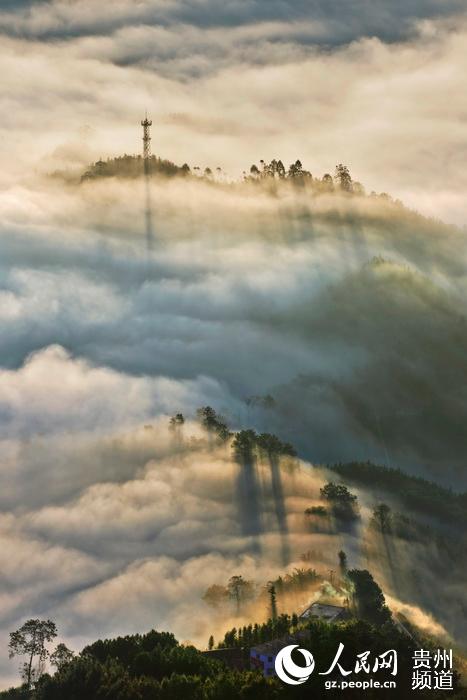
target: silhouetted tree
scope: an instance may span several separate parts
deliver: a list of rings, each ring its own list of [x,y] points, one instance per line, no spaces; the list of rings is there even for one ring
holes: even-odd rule
[[[352,185],[352,190],[353,194],[360,196],[364,196],[366,194],[364,186],[359,182],[353,180]]]
[[[348,571],[348,578],[352,581],[355,590],[354,595],[358,615],[363,619],[373,624],[379,625],[383,624],[391,619],[391,614],[389,609],[386,605],[384,596],[381,589],[368,570],[360,570],[355,569]]]
[[[408,508],[425,513],[432,517],[436,515],[449,521],[455,520],[465,526],[467,522],[467,494],[459,494],[438,484],[420,477],[407,474],[398,469],[381,466],[368,461],[335,464],[329,468],[344,478],[363,484],[368,488],[375,486],[397,495]]]
[[[257,443],[257,436],[254,430],[242,430],[237,433],[233,441],[232,446],[235,456],[242,461],[247,460],[251,460],[255,448]]]
[[[294,163],[289,166],[289,169],[287,174],[288,178],[293,178],[300,177],[302,174],[302,165],[301,161],[297,159]]]
[[[371,524],[379,529],[383,534],[391,532],[392,526],[392,522],[391,509],[388,505],[384,503],[380,503],[374,508],[372,518]]]
[[[64,643],[59,643],[54,651],[50,656],[50,661],[51,665],[60,670],[68,663],[73,660],[74,656],[74,652],[67,647]]]
[[[332,482],[328,482],[325,486],[320,489],[321,497],[329,501],[332,505],[332,512],[335,517],[344,520],[351,520],[358,517],[357,502],[357,496],[351,493],[346,486]]]
[[[21,665],[20,670],[21,676],[25,683],[29,690],[33,682],[37,681],[43,673],[45,661],[49,655],[46,644],[54,639],[57,635],[57,631],[55,623],[51,620],[29,619],[17,630],[11,633],[8,647],[10,659],[16,656],[26,656],[27,660]]]
[[[322,179],[323,189],[326,191],[331,191],[334,189],[334,185],[332,176],[330,174],[326,173],[327,174],[324,174]]]
[[[217,584],[213,584],[207,589],[202,598],[206,603],[212,607],[218,607],[228,601],[229,597],[229,592],[226,587]]]
[[[254,593],[254,585],[252,581],[245,580],[241,575],[234,575],[229,580],[227,587],[231,598],[235,601],[237,614],[240,612],[242,604],[253,597]]]
[[[347,570],[347,557],[346,553],[342,550],[341,549],[338,553],[339,561],[339,566],[341,573],[342,577],[346,574]]]
[[[270,603],[271,617],[274,622],[277,618],[277,601],[276,590],[275,586],[273,582],[269,582],[268,587],[268,591]]]
[[[342,164],[337,164],[335,172],[335,179],[339,186],[341,190],[348,192],[352,191],[352,181],[348,167]]]
[[[282,442],[276,435],[268,433],[262,433],[257,435],[255,439],[256,443],[260,450],[267,454],[269,456],[277,455],[278,456],[285,455],[295,457],[297,453],[293,446],[289,443]]]
[[[197,409],[197,415],[206,431],[212,435],[215,435],[221,442],[225,442],[230,438],[231,434],[222,416],[218,415],[213,408],[208,406]]]
[[[169,425],[169,429],[173,431],[175,431],[179,428],[184,425],[185,421],[183,414],[179,413],[170,418]]]
[[[323,506],[313,506],[308,508],[304,510],[305,515],[310,516],[326,517],[328,514],[328,510]]]
[[[139,177],[145,173],[168,177],[179,175],[186,175],[188,166],[185,164],[181,167],[168,160],[162,159],[153,155],[148,159],[142,159],[140,155],[129,155],[125,155],[107,159],[106,161],[100,160],[93,164],[88,169],[81,177],[81,181],[88,181],[97,178],[109,177],[132,178]]]
[[[281,179],[285,178],[286,173],[284,165],[282,161],[278,159],[276,166],[276,171],[279,178]]]

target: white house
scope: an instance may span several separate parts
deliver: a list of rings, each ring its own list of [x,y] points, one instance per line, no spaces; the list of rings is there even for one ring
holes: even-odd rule
[[[310,605],[300,614],[298,619],[302,622],[314,618],[322,619],[327,622],[335,622],[349,618],[349,610],[345,607],[315,602]]]

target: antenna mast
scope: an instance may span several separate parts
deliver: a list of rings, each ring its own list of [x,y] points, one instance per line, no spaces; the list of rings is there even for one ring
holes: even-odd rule
[[[145,189],[146,198],[145,209],[146,234],[147,254],[150,255],[153,244],[153,235],[152,224],[151,205],[150,178],[151,154],[151,141],[150,128],[152,125],[152,120],[149,120],[146,112],[145,119],[140,122],[143,128],[143,161],[144,167]]]
[[[152,120],[148,119],[147,112],[145,118],[145,119],[140,122],[143,127],[143,158],[147,161],[151,156],[151,143],[150,128],[152,125]]]

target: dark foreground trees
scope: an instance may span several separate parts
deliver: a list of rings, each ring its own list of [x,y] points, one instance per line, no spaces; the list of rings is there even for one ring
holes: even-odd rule
[[[386,605],[384,596],[382,590],[374,580],[369,571],[353,569],[347,572],[347,576],[353,584],[355,592],[354,595],[356,611],[359,617],[373,624],[378,625],[383,624],[391,619],[391,614],[389,609]]]
[[[349,670],[354,668],[357,655],[370,649],[371,659],[393,648],[398,654],[397,690],[367,689],[364,698],[382,700],[397,698],[408,699],[414,697],[411,688],[412,658],[415,647],[414,641],[389,621],[382,625],[373,625],[363,620],[353,619],[331,625],[321,620],[310,620],[303,626],[309,633],[309,641],[302,644],[313,652],[317,668],[308,681],[300,688],[288,686],[276,679],[266,679],[257,671],[229,669],[222,663],[190,646],[180,646],[172,634],[153,630],[146,635],[134,635],[99,641],[86,647],[79,655],[63,664],[53,676],[45,674],[38,682],[34,690],[29,693],[25,687],[0,693],[2,700],[122,700],[239,700],[302,699],[323,696],[348,700],[362,697],[361,691],[324,690],[324,679],[332,680],[334,676],[321,677],[317,671],[324,671],[330,667],[340,643],[344,644],[344,652],[339,660],[343,668]],[[242,629],[241,636],[236,629],[227,634],[225,642],[248,648],[259,642],[273,639],[286,634],[297,625],[297,618],[281,615],[276,620]],[[443,693],[416,691],[419,699],[439,700],[444,697],[459,700],[463,696],[455,676],[454,690]],[[374,674],[375,679],[388,680],[384,671]],[[424,640],[424,648],[430,648],[428,640]]]
[[[345,670],[353,670],[357,655],[370,649],[372,659],[392,648],[398,656],[397,690],[365,690],[365,698],[383,700],[397,698],[412,698],[411,684],[412,658],[415,647],[414,641],[390,623],[374,626],[365,621],[353,619],[346,622],[331,624],[318,620],[310,620],[306,625],[310,640],[302,644],[312,652],[316,662],[315,672],[301,688],[286,685],[277,679],[266,679],[257,671],[229,669],[221,663],[191,647],[180,646],[171,636],[153,631],[146,635],[137,635],[110,640],[101,640],[88,647],[77,657],[64,666],[52,676],[45,675],[40,681],[33,695],[26,695],[17,690],[0,694],[1,700],[30,697],[36,700],[238,700],[303,699],[313,697],[348,698],[362,698],[361,691],[324,690],[324,680],[332,680],[334,676],[322,676],[317,673],[329,669],[341,642],[345,647],[340,662]],[[261,636],[257,624],[243,633],[243,641],[247,647],[256,643],[255,635],[271,639],[288,632],[293,619],[281,615],[276,621],[270,620],[261,627]],[[459,700],[462,696],[456,675],[453,692],[417,691],[417,698],[435,700],[446,697]],[[383,670],[374,674],[375,679],[388,680],[387,672]],[[336,670],[336,678],[342,680]]]
[[[52,641],[57,635],[57,631],[55,623],[51,620],[29,619],[17,630],[11,633],[8,647],[10,659],[16,656],[21,656],[25,657],[25,661],[20,665],[20,672],[27,689],[30,689],[33,683],[39,679],[43,672],[46,660],[49,655],[46,644]]]
[[[347,487],[342,484],[337,484],[333,482],[328,482],[325,486],[320,489],[321,498],[329,503],[331,507],[332,513],[337,519],[347,521],[354,520],[359,517],[358,509],[357,496],[349,491]]]
[[[274,697],[274,685],[254,673],[229,671],[219,662],[189,646],[180,646],[171,634],[153,631],[145,635],[135,635],[109,640],[100,640],[84,649],[80,656],[70,661],[53,676],[43,676],[34,695],[34,700],[212,700],[234,698],[265,698]]]

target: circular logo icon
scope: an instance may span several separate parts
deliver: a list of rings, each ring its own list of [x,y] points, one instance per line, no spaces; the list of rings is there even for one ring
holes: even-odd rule
[[[284,682],[291,685],[298,685],[307,681],[314,670],[315,664],[313,656],[308,650],[300,648],[296,645],[291,644],[280,650],[275,659],[275,670],[278,677]],[[299,666],[292,660],[291,655],[295,648],[301,653],[305,660],[305,666]]]

